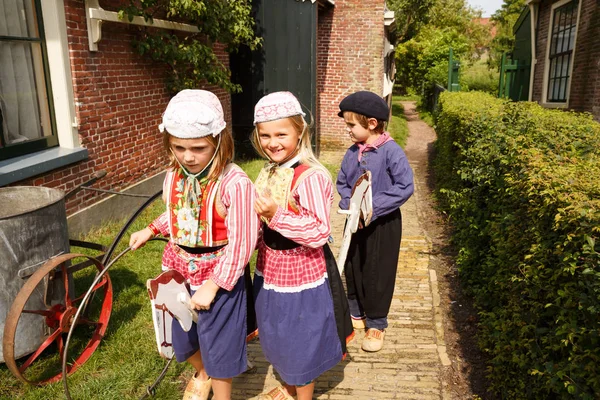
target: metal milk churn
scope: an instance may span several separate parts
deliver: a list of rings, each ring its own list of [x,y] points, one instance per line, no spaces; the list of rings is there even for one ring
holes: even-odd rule
[[[69,252],[69,244],[64,193],[56,189],[41,187],[20,186],[0,188],[0,343],[2,340],[6,316],[14,300],[27,278],[49,259],[55,256]],[[43,316],[32,314],[21,314],[15,338],[15,359],[36,351],[45,338],[47,328]],[[44,287],[40,284],[26,305],[24,309],[37,310],[48,308],[64,292],[55,284],[46,282]],[[4,362],[2,349],[0,345],[0,362]]]

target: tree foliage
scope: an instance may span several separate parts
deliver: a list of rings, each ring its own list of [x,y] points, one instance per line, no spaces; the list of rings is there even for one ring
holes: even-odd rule
[[[464,62],[468,62],[478,57],[477,49],[486,45],[489,41],[489,29],[476,22],[476,18],[480,17],[481,13],[469,7],[464,0],[435,0],[427,15],[428,23],[421,26],[415,36],[404,42],[397,45],[396,52],[396,83],[406,91],[419,91],[435,82],[445,86],[447,82],[447,73],[449,48],[453,47],[454,56]]]
[[[513,32],[513,28],[521,13],[524,8],[526,0],[504,0],[502,7],[497,12],[493,14],[491,19],[496,27],[496,35],[492,41],[490,47],[490,57],[488,61],[491,68],[499,68],[501,62],[502,54],[513,50],[515,37]]]
[[[388,0],[387,3],[389,9],[395,12],[395,16],[397,29],[396,42],[401,43],[407,41],[414,37],[420,30],[424,26],[430,21],[430,12],[437,0]]]
[[[230,70],[219,61],[214,51],[215,44],[222,44],[228,52],[236,51],[242,44],[254,49],[261,44],[261,39],[254,35],[254,22],[251,16],[251,0],[226,1],[218,0],[129,0],[129,4],[122,7],[119,12],[120,18],[132,20],[136,16],[143,16],[148,22],[158,17],[198,26],[199,33],[185,33],[154,29],[146,27],[140,29],[140,34],[133,44],[140,54],[150,56],[153,60],[163,62],[171,68],[167,81],[167,87],[172,93],[187,88],[196,88],[203,82],[217,85],[233,92],[241,92],[241,86],[230,81]]]
[[[448,62],[448,53],[451,46],[456,55],[466,55],[470,47],[466,36],[451,28],[441,28],[427,26],[414,38],[398,46],[396,50],[397,68],[396,82],[406,88],[418,90],[425,82],[435,82],[445,85],[447,80]]]

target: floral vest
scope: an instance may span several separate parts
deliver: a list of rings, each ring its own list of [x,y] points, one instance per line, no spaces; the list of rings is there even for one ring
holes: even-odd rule
[[[255,187],[258,194],[268,193],[275,203],[281,207],[298,214],[299,210],[297,203],[291,194],[303,176],[311,167],[307,165],[301,164],[294,168],[287,168],[272,166],[268,163],[260,172],[255,182]]]
[[[221,201],[220,189],[221,177],[215,181],[207,181],[201,182],[201,197],[199,207],[187,207],[182,199],[184,188],[185,176],[180,168],[167,173],[165,186],[169,228],[171,240],[176,244],[189,247],[212,247],[228,244],[227,229],[225,224],[226,210]]]

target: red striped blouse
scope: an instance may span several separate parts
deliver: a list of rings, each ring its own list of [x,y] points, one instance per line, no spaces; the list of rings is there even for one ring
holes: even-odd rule
[[[237,165],[232,164],[224,173],[218,194],[222,198],[222,203],[228,212],[225,218],[225,225],[227,230],[228,244],[211,257],[212,253],[208,254],[192,255],[181,250],[172,243],[167,244],[163,257],[163,269],[177,269],[187,277],[192,289],[197,289],[206,279],[211,279],[218,285],[227,290],[231,290],[243,274],[244,267],[248,262],[255,248],[258,235],[259,220],[253,208],[255,197],[255,192],[253,184],[244,172]],[[165,236],[169,236],[168,215],[165,211],[153,223],[161,232]]]

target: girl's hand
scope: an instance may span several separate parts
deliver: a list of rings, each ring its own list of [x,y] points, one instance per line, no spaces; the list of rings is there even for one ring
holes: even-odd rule
[[[141,230],[133,233],[130,238],[129,245],[131,250],[135,250],[141,247],[150,239],[155,235],[153,233],[149,228],[145,228]]]
[[[197,310],[208,310],[210,307],[220,287],[215,283],[209,279],[196,291],[192,297],[190,302],[192,307]]]
[[[277,213],[278,206],[271,198],[268,193],[265,195],[257,195],[254,206],[255,212],[261,216],[270,219]]]

